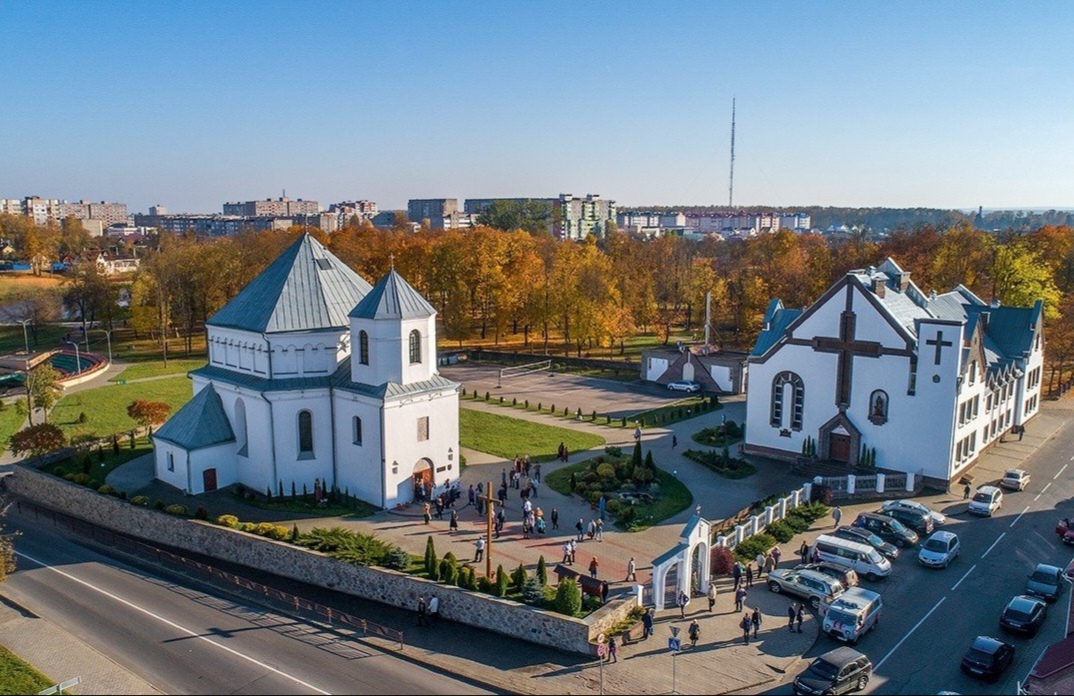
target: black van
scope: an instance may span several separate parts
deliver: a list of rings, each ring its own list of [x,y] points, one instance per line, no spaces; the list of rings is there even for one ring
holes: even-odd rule
[[[794,693],[801,695],[824,694],[844,694],[863,690],[868,683],[873,666],[867,656],[849,647],[841,647],[822,655],[814,660],[806,671],[796,678],[793,685]]]
[[[908,528],[902,523],[886,512],[882,514],[865,512],[858,515],[852,526],[867,530],[898,547],[911,547],[918,543],[919,537],[916,532]]]

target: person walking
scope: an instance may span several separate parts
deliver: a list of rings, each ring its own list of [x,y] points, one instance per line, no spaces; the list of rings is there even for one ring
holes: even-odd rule
[[[573,565],[576,561],[577,542],[574,540],[570,540],[570,563]]]
[[[707,594],[708,602],[708,610],[711,614],[713,611],[716,600],[717,594],[717,590],[714,582],[710,582]]]
[[[742,580],[743,568],[740,562],[736,561],[733,567],[732,571],[734,582],[734,589],[736,590],[740,587]]]
[[[795,619],[797,628],[797,632],[802,633],[802,625],[804,618],[804,603],[798,603]]]
[[[838,528],[839,524],[840,524],[842,512],[839,506],[834,506],[832,509],[832,515],[834,522],[834,527]]]
[[[642,620],[644,632],[644,636],[643,639],[648,639],[648,637],[652,636],[654,632],[654,624],[652,612],[647,608],[645,608],[645,612],[642,616]]]
[[[795,603],[791,603],[788,607],[787,613],[788,617],[788,629],[793,632],[794,628],[794,623],[796,616],[796,607]]]
[[[688,631],[688,635],[691,642],[691,647],[696,647],[698,641],[700,637],[700,625],[696,617],[689,626]]]
[[[555,530],[559,528],[559,515],[557,507],[553,507],[550,513],[550,517],[552,525],[552,529]]]
[[[633,556],[628,560],[625,582],[636,582],[636,562]]]
[[[818,547],[814,547],[812,551],[811,558],[813,563],[818,563],[820,560],[820,551]]]
[[[419,596],[417,610],[418,627],[429,625],[429,620],[427,614],[427,604],[423,596]]]
[[[589,539],[592,540],[596,537],[596,520],[591,520],[588,526],[587,533]]]
[[[762,579],[764,569],[765,565],[765,561],[767,557],[765,553],[759,552],[756,557],[755,561],[757,565],[758,580]]]
[[[963,494],[963,499],[969,499],[972,490],[969,483],[966,483],[963,490],[964,496]]]
[[[534,481],[541,482],[541,463],[539,462],[534,465],[533,469],[534,477]]]
[[[614,635],[609,637],[608,644],[608,658],[611,662],[616,663],[617,661],[617,643]]]
[[[801,561],[803,564],[808,562],[809,550],[807,543],[803,540],[799,550],[799,554],[801,558]]]
[[[598,576],[599,563],[596,556],[593,556],[588,568],[589,568],[590,577],[595,578]]]
[[[474,485],[470,484],[468,491],[468,506],[475,506],[476,500],[476,491]]]
[[[585,525],[583,519],[579,518],[575,526],[577,533],[577,541],[582,542],[584,538],[584,533]]]
[[[596,530],[595,533],[597,541],[603,542],[603,521],[598,518],[595,522],[595,526]]]
[[[678,446],[677,445],[677,436],[673,433],[672,440],[672,447],[673,449]]]
[[[684,619],[685,617],[685,609],[689,602],[689,598],[685,591],[680,591],[677,597],[677,604],[680,610],[680,617]]]
[[[745,588],[740,586],[735,592],[735,611],[743,611],[744,602],[748,594]]]
[[[458,529],[458,514],[456,510],[452,507],[450,517],[449,526],[450,530],[449,533],[453,535]]]
[[[774,562],[773,568],[778,568],[782,553],[778,546],[772,550],[771,556]]]
[[[439,599],[437,595],[433,595],[428,606],[430,619],[434,625],[439,621]]]
[[[562,563],[565,565],[571,565],[571,552],[570,541],[564,542],[562,549],[563,551],[563,559]]]
[[[772,571],[776,568],[777,562],[774,554],[771,554],[765,557],[765,562],[764,569],[766,573],[770,576]]]
[[[538,497],[538,486],[539,482],[535,479],[530,479],[529,483],[531,491],[531,495],[535,498]]]
[[[485,539],[479,536],[475,542],[475,556],[474,561],[475,563],[479,562],[483,560],[485,548]]]
[[[743,634],[744,643],[748,646],[749,642],[750,630],[752,626],[751,619],[749,613],[744,612],[738,626],[743,630]]]
[[[609,591],[609,586],[607,581],[603,581],[601,585],[601,596],[602,604],[606,604],[608,599]]]
[[[431,521],[431,508],[430,503],[426,501],[423,505],[423,516],[424,524],[428,525]]]
[[[753,574],[752,563],[747,563],[745,571],[745,586],[748,588],[752,587],[753,581]]]
[[[759,608],[754,607],[751,617],[751,622],[753,629],[753,636],[756,641],[758,635],[759,629],[762,623],[762,615]]]
[[[444,508],[444,503],[442,495],[436,497],[435,501],[435,505],[436,511],[435,515],[438,520],[442,519],[443,512]]]

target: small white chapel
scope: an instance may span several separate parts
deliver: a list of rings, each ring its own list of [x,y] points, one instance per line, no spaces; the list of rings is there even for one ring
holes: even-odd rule
[[[879,267],[850,271],[807,309],[790,309],[773,299],[765,315],[763,327],[750,356],[744,452],[792,461],[808,449],[820,460],[855,467],[865,453],[877,468],[920,475],[928,483],[945,487],[977,462],[983,449],[1008,434],[1023,432],[1026,422],[1039,412],[1044,343],[1042,301],[1030,307],[1004,307],[983,301],[962,285],[945,294],[925,296],[895,262],[888,258]]]
[[[437,371],[435,309],[392,268],[374,287],[309,235],[303,235],[207,322],[209,364],[190,373],[195,396],[153,434],[156,478],[194,495],[238,483],[260,492],[314,491],[315,481],[348,492],[374,505],[387,509],[413,500],[420,481],[427,493],[441,490],[459,475],[458,384],[441,376]]]

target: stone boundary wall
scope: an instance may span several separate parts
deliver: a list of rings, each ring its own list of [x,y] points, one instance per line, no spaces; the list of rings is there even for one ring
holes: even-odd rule
[[[505,635],[575,653],[594,655],[596,636],[627,616],[637,603],[634,597],[612,601],[582,620],[481,593],[474,592],[387,569],[350,565],[309,549],[226,528],[211,523],[172,516],[151,508],[138,506],[23,466],[16,466],[15,473],[4,480],[7,491],[25,499],[118,532],[235,563],[255,569],[394,606],[416,610],[418,596],[440,597],[440,611],[443,618],[483,626]]]

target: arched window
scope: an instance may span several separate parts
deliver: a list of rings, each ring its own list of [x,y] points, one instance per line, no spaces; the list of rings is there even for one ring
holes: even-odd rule
[[[313,455],[313,439],[312,416],[311,412],[307,410],[303,410],[298,413],[298,425],[299,455]]]
[[[354,416],[352,420],[353,440],[354,444],[358,445],[362,445],[362,422],[360,417]]]
[[[880,425],[886,422],[888,418],[889,400],[888,396],[884,390],[876,390],[871,393],[869,400],[869,420],[875,424]]]
[[[361,365],[369,365],[369,354],[368,335],[366,331],[362,330],[359,335],[359,361]]]
[[[411,365],[421,363],[421,335],[418,330],[414,330],[410,333],[409,340],[409,357]]]
[[[788,419],[790,430],[801,430],[803,419],[804,387],[801,377],[792,372],[786,371],[778,374],[773,381],[770,422],[773,427],[785,428]]]
[[[248,456],[248,433],[246,411],[244,401],[240,398],[236,399],[234,411],[235,413],[235,434],[238,446],[237,452],[241,456]]]

